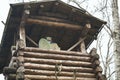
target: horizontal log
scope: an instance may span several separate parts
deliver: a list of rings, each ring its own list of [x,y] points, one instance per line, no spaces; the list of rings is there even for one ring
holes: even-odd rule
[[[13,67],[9,68],[11,67],[4,67],[3,72],[4,75],[13,74],[15,74],[17,70],[16,68],[11,68]]]
[[[16,49],[19,50],[17,49],[21,49],[25,48],[25,41],[23,39],[19,39],[16,44]],[[21,29],[21,32],[24,30],[25,29]],[[22,33],[20,34],[22,37],[23,34]]]
[[[67,56],[69,55],[63,55],[55,54],[57,55],[52,54],[38,53],[28,52],[24,52],[24,57],[38,58],[51,59],[63,60],[67,60],[80,61],[90,62],[91,58],[89,57],[75,56],[69,56],[71,55]]]
[[[10,74],[8,75],[7,76],[7,80],[16,80],[16,74]]]
[[[26,69],[35,69],[44,70],[48,70],[55,71],[56,67],[55,69],[55,65],[39,64],[29,63],[24,63],[25,70]],[[73,72],[75,70],[78,72],[83,72],[90,73],[94,72],[92,68],[79,67],[75,67],[63,66],[58,66],[61,70],[62,71],[68,71]]]
[[[98,79],[101,80],[103,80],[103,76],[102,73],[99,72],[97,75],[98,75]]]
[[[45,20],[50,21],[60,22],[67,23],[74,23],[70,21],[69,20],[57,18],[53,17],[43,16],[30,16],[30,18],[35,19]]]
[[[70,76],[72,77],[59,77],[58,75],[57,79],[56,78],[55,76],[44,76],[40,75],[42,76],[38,75],[25,75],[25,78],[27,78],[31,80],[68,80],[74,80],[74,77]],[[76,76],[76,80],[96,80],[96,78],[77,78]]]
[[[90,55],[93,56],[95,56],[97,53],[97,49],[96,48],[92,48],[91,52],[90,50]]]
[[[101,66],[97,66],[95,70],[96,73],[100,72],[101,74],[103,70]]]
[[[25,69],[25,73],[24,71],[25,75],[41,75],[54,76],[55,75],[55,71],[41,70],[29,69]],[[75,76],[78,77],[92,78],[95,78],[95,74],[91,73],[80,73],[76,72]],[[68,72],[62,71],[58,74],[56,75],[61,76],[74,76],[74,73],[72,72]]]
[[[63,27],[67,29],[77,30],[81,30],[82,28],[82,26],[73,24],[66,23],[56,22],[49,21],[45,20],[35,19],[30,18],[28,19],[27,20],[28,23],[33,23],[42,25],[46,26],[55,27],[60,28],[58,27]]]
[[[78,66],[81,67],[79,66],[86,67],[92,67],[92,63],[88,62],[77,61],[65,60],[58,60],[50,59],[46,59],[32,58],[28,58],[24,57],[24,62],[36,63],[40,64],[38,63],[43,64],[51,64],[49,65],[61,64],[67,66]]]
[[[79,31],[83,29],[83,26],[80,25],[77,25],[77,24],[72,24],[72,23],[65,23],[65,22],[63,23],[64,22],[48,21],[49,20],[33,19],[33,18],[28,18],[27,21],[29,24],[32,23],[32,24],[39,24],[44,26],[49,26],[49,27],[66,28],[66,29],[76,30]],[[91,28],[90,31],[88,33],[91,33],[92,34],[92,33],[96,33],[97,30],[96,29],[93,29]],[[91,33],[91,32],[93,32]]]
[[[99,60],[95,60],[93,63],[93,68],[95,68],[100,65],[100,61]]]
[[[92,57],[91,62],[93,62],[94,63],[97,59],[98,61],[100,57],[99,56],[97,53],[97,50],[94,48],[90,51],[91,59]]]
[[[33,47],[25,47],[23,50],[27,52],[38,52],[49,53],[56,54],[69,55],[79,56],[83,56],[90,57],[90,55],[88,54],[84,54],[80,52],[71,51],[67,51],[61,50],[60,51],[54,50],[47,50]],[[15,47],[14,48],[15,50]]]

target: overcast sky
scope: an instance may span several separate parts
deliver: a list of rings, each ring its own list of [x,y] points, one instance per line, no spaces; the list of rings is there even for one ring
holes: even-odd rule
[[[4,26],[1,22],[2,21],[4,21],[5,23],[6,20],[9,8],[9,6],[8,1],[10,0],[1,0],[0,4],[0,42],[1,40],[2,35],[4,28]],[[4,80],[4,76],[3,78],[2,74],[0,74],[0,80]]]

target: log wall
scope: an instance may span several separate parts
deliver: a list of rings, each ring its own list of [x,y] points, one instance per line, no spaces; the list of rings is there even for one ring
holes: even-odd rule
[[[5,68],[4,69],[4,74],[7,75],[7,80],[103,80],[102,76],[101,72],[102,73],[101,67],[99,65],[100,63],[98,59],[99,59],[98,55],[95,53],[95,49],[94,49],[89,53],[91,54],[84,54],[80,52],[64,51],[45,50],[42,50],[38,48],[27,47],[20,49],[22,48],[18,49],[14,48],[12,48],[13,55],[10,66]],[[18,66],[21,65],[20,62],[22,62],[22,66]],[[23,72],[21,73],[17,74],[19,73],[17,72]],[[22,54],[22,58],[21,56]],[[16,54],[18,55],[15,55]]]

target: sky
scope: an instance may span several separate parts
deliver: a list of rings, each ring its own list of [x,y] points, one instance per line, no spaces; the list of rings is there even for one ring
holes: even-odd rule
[[[3,23],[1,21],[6,22],[7,16],[8,16],[8,12],[9,12],[9,3],[13,2],[14,0],[1,0],[1,2],[0,2],[0,41],[1,41],[1,37],[2,37],[3,31],[4,30],[4,26]],[[0,80],[4,80],[4,78],[2,74],[0,74]],[[95,0],[91,1],[92,3],[91,4],[95,3],[96,2]],[[64,0],[64,1],[66,1]],[[120,8],[119,8],[120,9]],[[119,11],[120,11],[120,10]]]
[[[9,1],[7,0],[3,0],[0,2],[0,40],[1,42],[2,33],[3,35],[4,26],[1,22],[2,21],[6,22],[7,14],[8,16],[9,6]],[[4,77],[1,73],[0,76],[0,80],[4,80]]]
[[[4,28],[4,26],[1,22],[1,21],[6,22],[6,20],[8,13],[9,9],[9,5],[8,0],[4,0],[0,2],[0,42],[1,40],[2,35]]]

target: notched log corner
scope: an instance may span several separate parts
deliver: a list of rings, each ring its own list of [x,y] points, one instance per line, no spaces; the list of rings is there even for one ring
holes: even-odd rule
[[[25,43],[24,45],[25,42],[21,39],[20,38],[17,42],[16,46],[16,50],[20,49],[24,49],[25,47]]]

